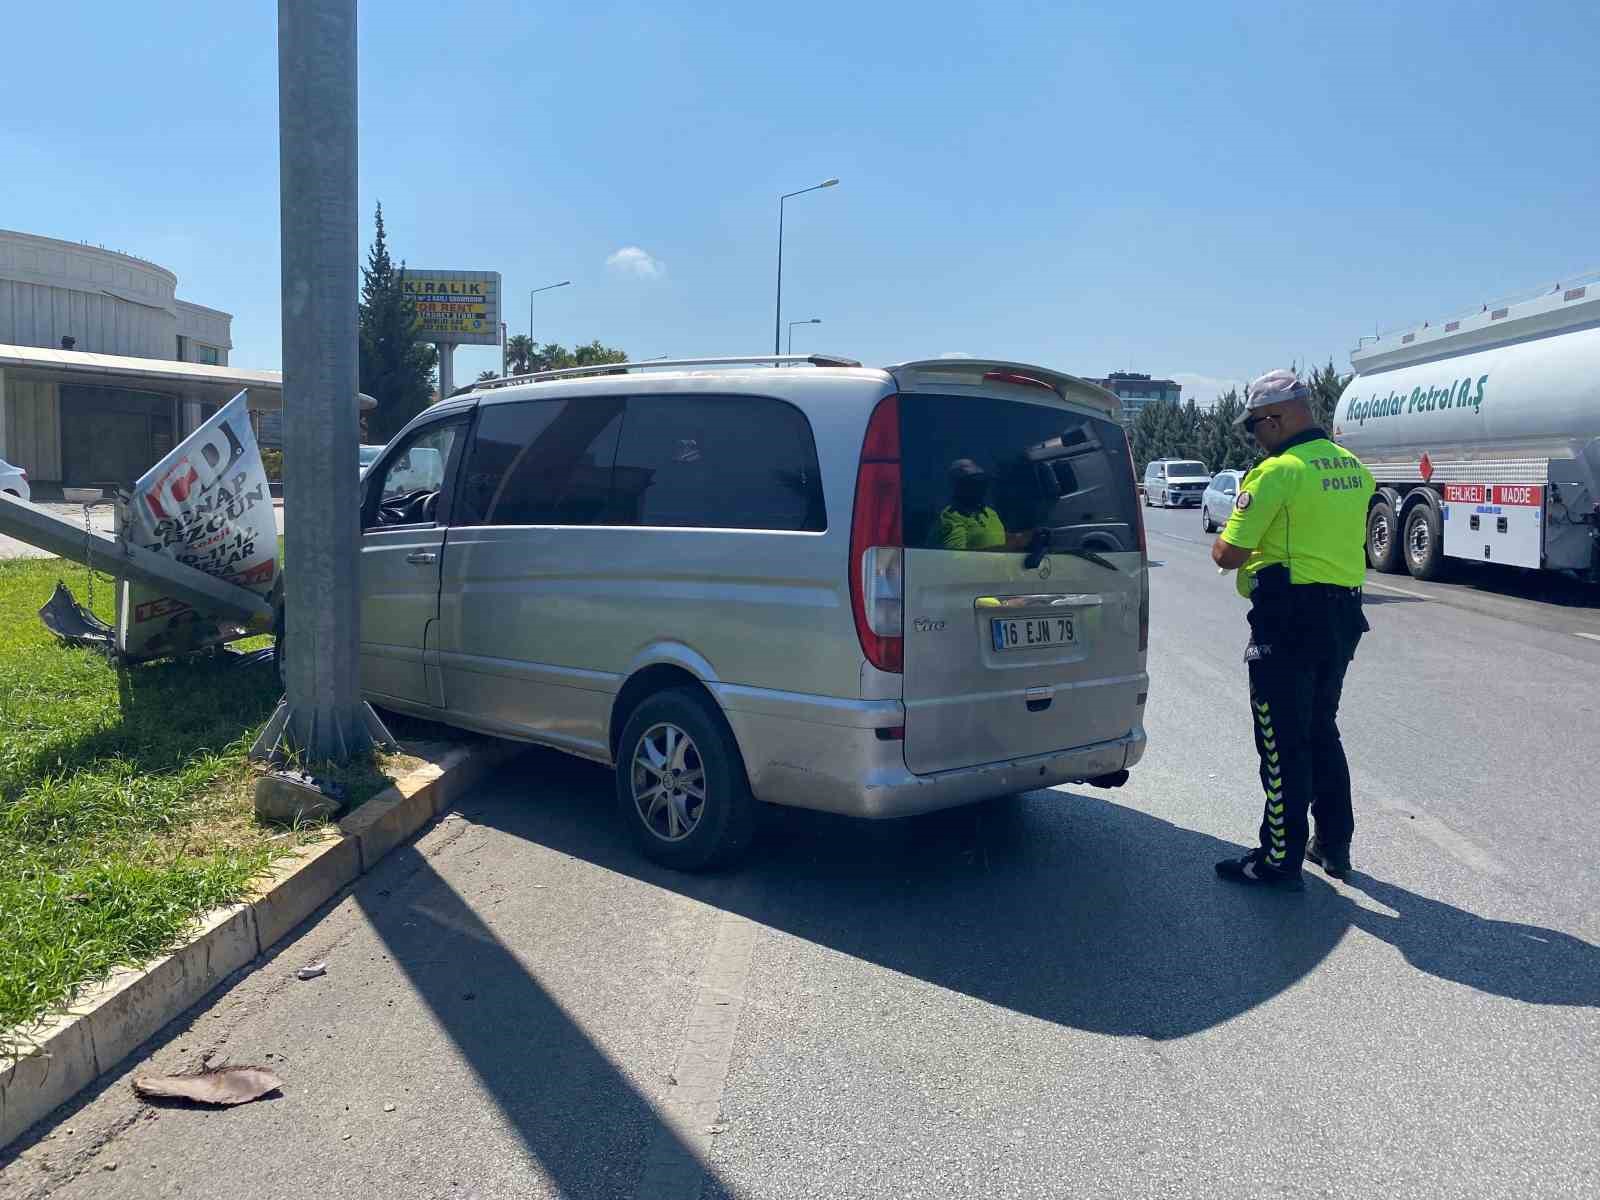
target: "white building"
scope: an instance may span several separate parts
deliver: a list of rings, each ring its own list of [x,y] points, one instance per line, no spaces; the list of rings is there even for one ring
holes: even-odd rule
[[[171,271],[137,257],[93,246],[0,229],[0,343],[70,349],[93,353],[227,365],[230,348],[231,314],[176,298],[177,278]]]
[[[26,469],[36,486],[127,486],[241,388],[249,388],[252,409],[275,410],[281,407],[281,374],[230,369],[231,314],[176,298],[177,278],[171,271],[143,259],[93,246],[0,229],[0,456]]]

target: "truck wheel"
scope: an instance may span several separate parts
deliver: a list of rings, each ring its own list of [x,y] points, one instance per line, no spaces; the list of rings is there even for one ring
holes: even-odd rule
[[[1398,574],[1404,569],[1398,526],[1392,506],[1387,501],[1379,500],[1372,505],[1368,515],[1366,545],[1368,562],[1371,567],[1383,573]]]
[[[1405,525],[1404,554],[1406,567],[1411,577],[1424,581],[1436,579],[1444,569],[1442,542],[1442,523],[1438,513],[1429,503],[1419,503],[1408,514]]]
[[[648,858],[678,870],[695,871],[730,864],[744,854],[755,832],[756,806],[739,749],[725,719],[708,698],[694,689],[682,688],[659,693],[644,701],[630,717],[618,745],[616,778],[617,800],[621,815],[637,847]]]

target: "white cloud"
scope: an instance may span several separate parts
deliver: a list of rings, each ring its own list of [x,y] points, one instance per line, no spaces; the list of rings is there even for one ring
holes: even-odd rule
[[[946,359],[969,359],[973,357],[970,353],[947,351],[939,354],[937,358]]]
[[[1243,392],[1245,381],[1241,379],[1220,377],[1188,372],[1173,372],[1169,377],[1180,385],[1184,402],[1192,397],[1200,407],[1210,407],[1217,398],[1233,387]]]
[[[626,246],[617,250],[607,258],[606,265],[619,273],[645,279],[661,278],[666,272],[665,264],[638,246]]]

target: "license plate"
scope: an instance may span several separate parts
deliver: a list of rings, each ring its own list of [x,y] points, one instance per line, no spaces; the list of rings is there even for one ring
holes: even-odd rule
[[[995,619],[991,621],[991,635],[994,648],[997,652],[1031,649],[1045,647],[1074,645],[1076,641],[1075,621],[1072,615],[1037,618]]]

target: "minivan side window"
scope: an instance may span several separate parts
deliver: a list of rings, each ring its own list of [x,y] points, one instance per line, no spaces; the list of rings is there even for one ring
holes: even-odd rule
[[[629,397],[613,470],[610,523],[622,525],[822,532],[827,526],[815,440],[808,419],[794,405],[769,397],[741,395],[646,395]]]
[[[455,440],[462,427],[459,421],[418,430],[394,453],[388,454],[381,466],[381,478],[373,481],[366,491],[363,519],[363,527],[409,524],[433,523],[436,519]]]
[[[454,522],[458,525],[592,525],[606,523],[612,469],[626,399],[608,396],[569,400],[551,399],[482,405],[462,477]]]

